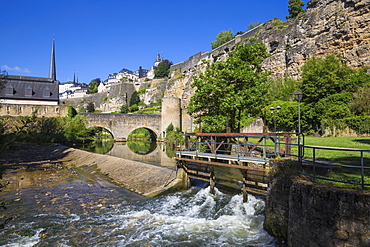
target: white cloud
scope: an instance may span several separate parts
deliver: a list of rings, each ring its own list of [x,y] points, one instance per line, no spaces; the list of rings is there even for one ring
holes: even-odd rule
[[[1,65],[1,70],[12,71],[23,73],[31,73],[31,71],[27,68],[21,68],[17,66],[13,67],[11,67],[7,65],[3,65],[2,67]]]

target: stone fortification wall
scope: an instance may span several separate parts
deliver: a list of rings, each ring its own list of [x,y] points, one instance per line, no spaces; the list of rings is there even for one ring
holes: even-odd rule
[[[363,193],[354,191],[338,189],[316,184],[299,178],[285,174],[281,174],[276,176],[271,180],[266,201],[265,220],[264,227],[270,234],[282,240],[285,240],[288,246],[316,246],[320,247],[357,246],[370,246],[370,197],[369,193]]]
[[[8,104],[2,104],[0,107],[0,116],[30,116],[35,113],[37,117],[63,117],[67,115],[68,111],[68,110],[67,106],[63,105],[30,105]]]
[[[172,65],[170,69],[172,71],[170,72],[175,72],[177,70],[181,70],[179,71],[183,74],[188,72],[191,68],[195,67],[204,59],[209,60],[211,57],[211,53],[208,53],[200,52],[190,57],[189,58],[189,59],[183,62],[176,64]],[[171,77],[173,77],[172,75]]]
[[[271,71],[276,76],[287,74],[296,78],[300,78],[300,69],[309,57],[316,56],[324,56],[334,53],[339,55],[350,67],[355,68],[366,66],[370,66],[370,0],[312,0],[308,2],[307,9],[297,19],[286,22],[278,19],[274,19],[257,27],[250,31],[238,36],[229,42],[215,49],[210,53],[205,53],[201,52],[189,58],[187,61],[171,66],[171,78],[176,78],[180,75],[183,77],[167,87],[164,97],[172,97],[176,96],[181,98],[184,107],[187,106],[190,97],[194,91],[191,87],[192,77],[206,68],[201,61],[204,59],[212,61],[224,60],[231,49],[239,42],[244,42],[247,38],[252,37],[265,44],[271,56],[263,61],[263,69]]]
[[[71,105],[77,109],[81,106],[85,108],[88,102],[93,102],[96,110],[99,110],[103,112],[112,112],[119,111],[122,105],[127,104],[130,100],[132,94],[135,90],[135,85],[132,83],[120,83],[111,86],[108,92],[89,94],[86,95],[82,98],[78,98],[64,99],[64,104]],[[107,97],[109,98],[106,100],[102,100]]]

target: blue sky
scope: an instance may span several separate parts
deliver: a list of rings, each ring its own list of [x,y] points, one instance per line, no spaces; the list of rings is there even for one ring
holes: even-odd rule
[[[62,82],[73,79],[74,70],[78,75],[79,81],[88,83],[95,78],[106,79],[110,73],[119,72],[123,67],[134,71],[141,66],[146,69],[150,69],[154,62],[157,52],[175,64],[186,60],[191,56],[201,51],[206,52],[211,51],[211,43],[221,31],[232,29],[234,33],[246,30],[249,23],[258,21],[265,22],[276,17],[284,20],[288,12],[288,0],[268,0],[264,1],[232,0],[190,0],[186,1],[174,0],[63,0],[1,0],[0,30],[0,62],[1,70],[6,70],[9,74],[18,75],[48,77],[52,37],[55,36],[56,52],[57,79]]]

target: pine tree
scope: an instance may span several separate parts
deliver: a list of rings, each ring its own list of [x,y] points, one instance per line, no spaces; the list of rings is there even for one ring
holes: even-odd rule
[[[286,17],[287,20],[290,20],[296,18],[299,14],[303,12],[303,10],[304,2],[300,0],[288,0],[288,7],[289,15],[287,16]]]

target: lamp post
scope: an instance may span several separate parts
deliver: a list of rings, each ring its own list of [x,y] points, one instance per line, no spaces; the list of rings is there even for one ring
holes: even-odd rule
[[[277,146],[280,140],[279,141],[279,136],[276,136],[276,112],[279,113],[281,108],[280,106],[275,107],[277,108],[271,107],[270,106],[271,114],[274,114],[274,131],[275,135],[274,142],[274,151],[276,157],[277,155]]]
[[[281,107],[279,106],[277,106],[276,109],[274,107],[270,107],[271,113],[272,114],[274,114],[274,131],[276,134],[276,111],[278,114],[281,109]]]
[[[300,135],[301,131],[301,124],[300,117],[301,119],[300,114],[300,103],[302,99],[303,95],[301,91],[297,91],[295,94],[296,99],[298,102],[298,132]]]

